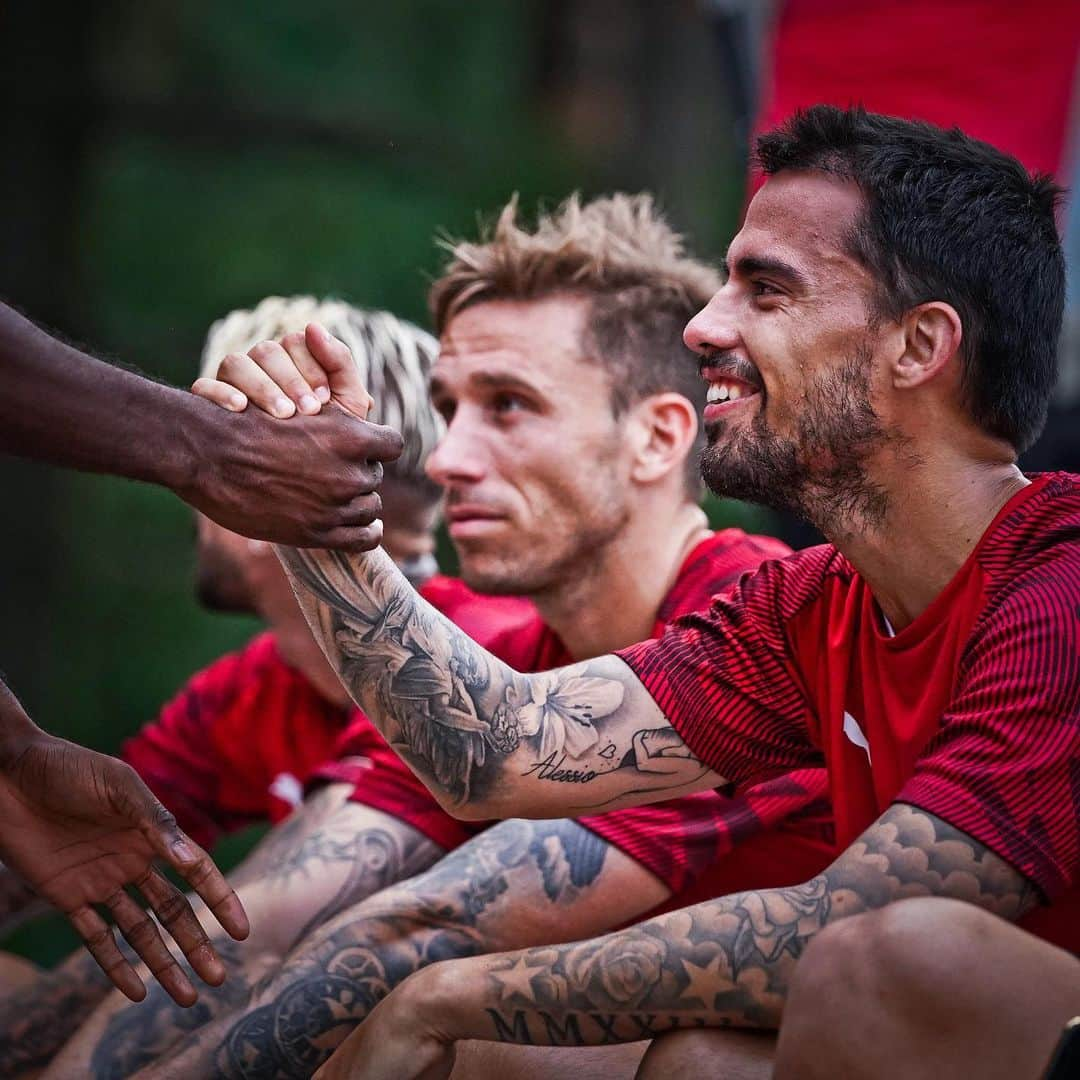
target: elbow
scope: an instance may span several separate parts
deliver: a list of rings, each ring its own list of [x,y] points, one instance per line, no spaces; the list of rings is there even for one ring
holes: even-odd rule
[[[442,808],[453,817],[458,820],[469,822],[487,821],[499,816],[470,801],[460,802],[449,802],[443,801]]]
[[[484,822],[511,818],[545,816],[535,814],[535,808],[512,798],[497,798],[453,800],[445,791],[436,793],[440,805],[444,811],[457,820],[468,822]]]

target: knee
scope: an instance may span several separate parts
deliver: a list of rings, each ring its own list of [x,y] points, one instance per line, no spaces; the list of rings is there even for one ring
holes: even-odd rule
[[[970,904],[941,898],[922,898],[902,901],[834,924],[815,938],[795,969],[786,1009],[794,1012],[802,1002],[812,1003],[819,1016],[822,1008],[842,1014],[885,996],[906,996],[917,990],[924,994],[931,986],[935,993],[947,992],[948,985],[962,974],[965,958],[970,958],[973,943],[992,932],[999,919]]]
[[[976,943],[993,933],[999,919],[970,904],[941,898],[921,898],[901,901],[869,913],[847,918],[827,928],[813,940],[794,971],[784,1012],[779,1043],[777,1076],[812,1077],[830,1075],[828,1064],[834,1051],[840,1053],[853,1030],[875,1030],[884,1037],[890,1018],[905,1017],[909,1023],[921,1016],[937,1016],[942,1004],[961,994]]]

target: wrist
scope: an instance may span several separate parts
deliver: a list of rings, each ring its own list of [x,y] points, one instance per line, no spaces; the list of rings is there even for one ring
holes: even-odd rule
[[[482,982],[478,977],[476,961],[472,959],[457,959],[440,962],[418,971],[403,983],[393,997],[397,997],[402,1016],[415,1027],[418,1019],[422,1030],[429,1032],[441,1041],[448,1043],[463,1039],[483,1037],[481,1020],[483,1013],[481,997]]]
[[[0,774],[5,775],[32,744],[47,736],[30,718],[8,688],[0,682]]]
[[[187,392],[175,390],[175,421],[171,426],[171,434],[158,460],[158,474],[154,479],[189,503],[200,488],[206,472],[207,458],[227,437],[225,422],[228,418],[224,411]]]

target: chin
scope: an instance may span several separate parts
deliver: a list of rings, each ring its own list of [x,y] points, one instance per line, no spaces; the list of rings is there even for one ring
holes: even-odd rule
[[[523,591],[522,578],[501,566],[478,566],[462,562],[459,571],[459,575],[466,585],[476,593],[491,595],[521,595]]]

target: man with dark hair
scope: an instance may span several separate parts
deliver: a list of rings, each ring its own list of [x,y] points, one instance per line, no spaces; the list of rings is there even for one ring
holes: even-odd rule
[[[1025,477],[1014,464],[1044,415],[1062,309],[1063,261],[1054,221],[1056,189],[995,150],[956,133],[852,110],[817,106],[763,140],[766,180],[727,253],[728,280],[685,331],[707,385],[705,477],[712,489],[798,510],[834,542],[764,565],[658,639],[540,677],[518,673],[480,650],[421,603],[379,551],[352,559],[282,548],[311,623],[352,693],[445,806],[463,818],[563,814],[661,799],[673,791],[752,781],[780,770],[826,764],[841,853],[824,872],[785,887],[740,892],[657,918],[607,938],[448,962],[413,975],[379,1006],[338,1055],[364,1077],[412,1077],[448,1060],[455,1039],[601,1043],[674,1032],[688,1054],[704,1026],[777,1027],[797,960],[814,936],[833,922],[913,895],[953,896],[1025,925],[1059,946],[1076,947],[1080,845],[1075,765],[1080,742],[1080,482],[1066,474]],[[470,754],[444,756],[459,739],[435,701],[421,712],[391,677],[360,678],[372,647],[401,649],[412,681],[448,651],[474,719]],[[545,784],[530,766],[541,747],[555,745],[578,783]],[[534,706],[571,685],[577,687],[578,726]]]

